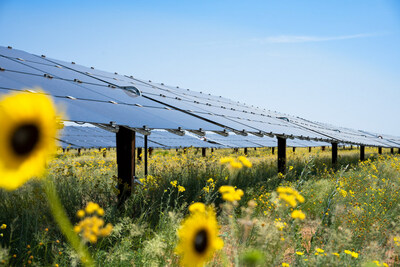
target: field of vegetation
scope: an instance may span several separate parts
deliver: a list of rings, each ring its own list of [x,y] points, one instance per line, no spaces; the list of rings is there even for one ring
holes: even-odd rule
[[[399,266],[400,240],[400,203],[398,195],[400,188],[400,154],[391,155],[385,148],[383,155],[377,155],[377,149],[366,149],[366,162],[359,162],[359,150],[339,149],[339,160],[336,168],[331,167],[331,151],[313,147],[311,154],[307,148],[292,150],[288,148],[287,175],[277,174],[276,165],[276,155],[272,155],[270,148],[249,150],[248,155],[228,149],[216,150],[201,158],[201,151],[193,148],[186,150],[154,150],[149,162],[149,175],[144,178],[142,161],[137,164],[137,175],[141,183],[135,186],[134,193],[122,206],[118,206],[115,150],[85,150],[79,155],[73,150],[63,154],[61,150],[49,164],[45,178],[31,180],[14,191],[0,190],[0,265],[29,266],[82,266],[82,259],[61,231],[49,204],[52,200],[46,193],[53,184],[63,207],[94,263],[99,266],[200,266],[204,263],[210,266]],[[195,228],[202,226],[203,230],[196,232]],[[54,183],[43,182],[47,179]]]

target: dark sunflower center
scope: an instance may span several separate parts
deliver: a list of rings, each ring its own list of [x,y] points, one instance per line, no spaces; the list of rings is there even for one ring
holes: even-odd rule
[[[19,126],[14,132],[11,138],[11,144],[12,148],[17,155],[23,156],[28,154],[34,149],[37,144],[39,140],[39,130],[37,126],[32,124],[27,124],[25,125]]]
[[[208,240],[207,233],[205,230],[201,230],[196,234],[194,242],[194,246],[195,250],[199,253],[203,253],[207,248],[208,244]]]

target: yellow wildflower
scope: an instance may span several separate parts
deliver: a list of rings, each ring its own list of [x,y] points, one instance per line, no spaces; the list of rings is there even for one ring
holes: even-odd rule
[[[341,189],[340,192],[343,197],[346,197],[347,196],[347,192],[345,190]]]
[[[99,237],[103,237],[108,236],[111,232],[113,228],[112,224],[107,224],[104,228],[104,220],[100,218],[96,215],[90,216],[92,217],[87,217],[79,222],[78,224],[74,226],[74,232],[82,234],[83,239],[92,243],[96,243]],[[100,216],[104,216],[104,211],[97,203],[89,202],[86,207],[85,210],[88,215],[96,212]],[[81,217],[78,215],[82,215],[81,218],[85,216],[85,211],[81,210],[77,212],[78,217]]]
[[[234,169],[241,169],[243,166],[240,162],[234,161],[230,163],[230,166]]]
[[[295,207],[297,204],[295,196],[286,194],[284,193],[280,194],[279,193],[279,198],[283,200],[287,203],[293,207]]]
[[[185,187],[184,187],[180,185],[178,185],[178,192],[184,192],[185,191]]]
[[[81,218],[85,216],[85,211],[83,210],[78,210],[77,215],[77,217]]]
[[[235,190],[236,189],[232,186],[226,185],[224,185],[219,188],[219,192],[222,194],[234,192]]]
[[[201,212],[205,212],[205,204],[200,202],[198,202],[191,204],[189,207],[189,211],[192,213]]]
[[[292,218],[297,219],[304,220],[305,218],[305,214],[300,210],[294,210],[291,215]]]
[[[234,161],[234,158],[230,157],[224,157],[220,159],[220,164],[230,163],[230,162]]]
[[[100,216],[104,216],[104,209],[99,207],[97,210],[97,214]]]
[[[252,163],[245,157],[243,156],[239,156],[238,159],[244,166],[250,168],[252,167]]]
[[[89,202],[86,207],[85,210],[87,214],[91,214],[95,212],[100,208],[98,204],[93,202]]]
[[[0,228],[2,229],[6,229],[7,225],[6,224],[2,224]]]
[[[235,190],[234,187],[230,186],[221,186],[219,190],[219,191],[222,195],[222,198],[227,201],[231,202],[238,201],[240,200],[244,193],[241,189],[239,189]]]
[[[229,163],[229,165],[228,166],[233,169],[241,169],[243,167],[242,163],[238,160],[235,159],[231,157],[225,157],[220,159],[220,164],[224,164]]]

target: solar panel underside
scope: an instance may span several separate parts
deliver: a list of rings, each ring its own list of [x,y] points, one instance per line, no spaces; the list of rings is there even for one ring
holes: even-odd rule
[[[170,133],[166,131],[159,130],[151,131],[151,135],[147,136],[149,140],[152,140],[165,145],[170,148],[192,147],[207,148],[223,148],[224,146],[220,144],[216,143],[209,142],[203,139],[199,138],[194,135],[187,134],[180,136]]]
[[[148,137],[148,147],[161,148],[173,148],[188,147],[223,148],[266,147],[276,147],[277,143],[275,138],[251,136],[253,135],[245,136],[237,135],[232,133],[227,137],[221,136],[214,133],[208,132],[205,137],[199,137],[193,134],[187,133],[183,136],[179,136],[162,130],[153,130]],[[110,132],[96,127],[78,126],[65,126],[59,139],[63,148],[71,147],[72,148],[92,148],[115,147],[115,133]],[[329,146],[329,143],[308,141],[304,140],[293,140],[289,139],[287,145],[297,147],[325,146]],[[144,147],[144,136],[138,133],[136,135],[136,147]]]
[[[61,133],[60,140],[60,145],[64,148],[70,147],[73,148],[91,148],[116,147],[116,137],[114,133],[95,127],[79,126],[65,126]],[[148,147],[159,148],[171,148],[190,147],[223,148],[223,145],[207,142],[195,136],[188,135],[180,136],[161,130],[153,130],[148,137]],[[144,136],[136,132],[136,147],[144,147]]]

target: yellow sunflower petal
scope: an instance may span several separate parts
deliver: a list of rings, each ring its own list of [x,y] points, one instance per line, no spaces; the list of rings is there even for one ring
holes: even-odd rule
[[[190,215],[183,221],[179,230],[178,231],[179,242],[175,250],[180,257],[180,263],[184,266],[203,266],[206,262],[212,258],[216,250],[223,248],[223,241],[218,236],[219,227],[217,222],[215,213],[212,208],[207,208],[205,213],[197,212]]]
[[[13,93],[0,98],[0,124],[2,128],[0,132],[0,187],[10,190],[13,190],[19,187],[31,178],[41,176],[45,169],[46,163],[56,151],[56,139],[60,115],[57,112],[51,98],[42,93],[24,93]]]

